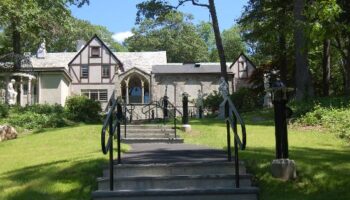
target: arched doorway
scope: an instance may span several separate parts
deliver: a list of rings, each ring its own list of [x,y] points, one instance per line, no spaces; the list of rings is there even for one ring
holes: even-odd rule
[[[124,79],[121,84],[122,88],[122,95],[128,104],[145,104],[149,103],[150,99],[150,86],[149,82],[146,78],[142,76],[137,73],[134,73]]]

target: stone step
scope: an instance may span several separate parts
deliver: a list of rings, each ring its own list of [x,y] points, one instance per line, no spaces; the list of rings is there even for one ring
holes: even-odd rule
[[[249,187],[247,188],[231,188],[209,189],[204,190],[200,189],[191,189],[169,190],[157,190],[135,191],[96,191],[92,193],[93,200],[165,200],[163,199],[170,200],[225,200],[258,200],[259,189],[255,187]]]
[[[131,138],[127,137],[122,139],[121,142],[128,144],[137,143],[183,143],[184,140],[180,138],[147,138]]]
[[[127,129],[126,132],[129,133],[159,133],[170,132],[174,132],[174,129]],[[123,133],[125,132],[124,129],[121,129],[122,134]]]
[[[208,189],[231,188],[235,188],[235,175],[182,175],[180,176],[161,176],[127,177],[114,179],[114,190],[146,190],[157,189],[161,190],[172,189]],[[97,179],[98,185],[99,190],[109,190],[109,181],[110,181],[108,177],[102,177]],[[240,187],[251,187],[251,175],[246,174],[244,175],[240,175]]]
[[[165,176],[188,175],[205,175],[218,174],[235,175],[235,169],[234,162],[198,162],[196,163],[183,163],[161,164],[122,164],[114,166],[114,177],[117,178],[125,177],[146,176]],[[246,169],[243,162],[240,162],[239,171],[240,174],[246,174]],[[107,167],[103,172],[103,177],[109,177],[109,170]]]
[[[164,128],[168,129],[172,129],[172,126],[165,125],[165,126],[162,124],[154,124],[146,125],[148,124],[144,125],[131,125],[133,124],[129,125],[128,123],[127,128],[128,129],[160,129]],[[120,127],[124,129],[124,125],[120,125],[122,126]]]
[[[160,132],[156,133],[126,133],[126,138],[130,137],[131,138],[165,138],[163,137],[168,138],[173,138],[175,137],[175,133],[173,132],[167,132],[165,133]],[[125,134],[123,132],[121,135],[122,138],[125,138]]]

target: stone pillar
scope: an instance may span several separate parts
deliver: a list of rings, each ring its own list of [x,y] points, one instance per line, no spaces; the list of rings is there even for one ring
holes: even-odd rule
[[[126,104],[129,104],[129,84],[128,86],[129,82],[127,81],[125,82],[126,86],[125,85],[126,93],[126,98],[125,96],[126,100],[125,98]]]
[[[9,79],[9,75],[5,75],[5,89],[4,87],[5,91],[5,103],[8,104],[8,100],[9,94],[8,89]]]
[[[19,101],[20,106],[25,106],[23,100],[23,77],[20,77],[20,103]]]
[[[141,80],[141,88],[142,86],[141,93],[141,103],[144,104],[144,91],[145,93],[144,86],[144,81]]]
[[[27,103],[28,105],[32,105],[32,83],[31,85],[32,81],[32,78],[28,78],[28,92],[27,97],[28,99]]]

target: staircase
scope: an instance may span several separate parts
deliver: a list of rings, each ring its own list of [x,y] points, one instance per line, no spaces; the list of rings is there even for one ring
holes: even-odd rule
[[[133,124],[135,125],[127,125],[126,134],[125,133],[125,127],[123,126],[121,127],[122,135],[121,134],[122,139],[121,141],[128,144],[135,143],[183,143],[183,139],[179,138],[179,136],[175,135],[175,131],[172,127],[165,125],[157,124],[141,125],[137,125]]]
[[[240,163],[240,188],[235,188],[235,182],[234,163],[222,161],[220,162],[199,162],[195,163],[191,162],[179,163],[149,164],[123,164],[114,166],[114,190],[109,192],[109,169],[104,170],[103,177],[98,178],[98,190],[92,194],[94,200],[112,200],[117,199],[124,200],[133,200],[150,199],[159,200],[163,199],[202,200],[224,200],[228,199],[235,200],[254,200],[258,199],[258,188],[252,186],[251,179],[251,175],[247,174],[243,163]]]

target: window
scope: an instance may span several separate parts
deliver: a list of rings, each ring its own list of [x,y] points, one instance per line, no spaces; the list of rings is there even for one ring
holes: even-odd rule
[[[102,78],[110,78],[110,66],[108,65],[103,65],[102,68]]]
[[[108,91],[106,90],[81,90],[81,95],[87,96],[90,100],[91,99],[98,101],[107,101],[108,99]]]
[[[245,63],[246,62],[240,61],[238,64],[238,68],[239,78],[248,78],[248,69]]]
[[[83,65],[81,68],[81,78],[88,78],[89,76],[89,70],[88,65]]]
[[[91,47],[91,57],[100,57],[100,47]]]

